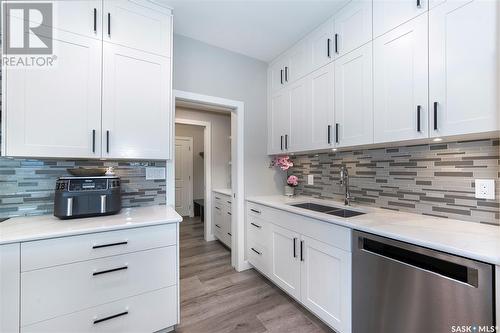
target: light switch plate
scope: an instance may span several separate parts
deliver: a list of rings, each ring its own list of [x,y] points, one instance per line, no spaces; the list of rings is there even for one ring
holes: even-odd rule
[[[485,199],[495,199],[495,183],[494,179],[476,179],[475,182],[475,196],[476,198]]]
[[[310,185],[314,185],[314,175],[308,175],[307,178],[307,184]]]
[[[166,173],[165,168],[161,167],[146,167],[146,180],[164,180],[166,177]]]

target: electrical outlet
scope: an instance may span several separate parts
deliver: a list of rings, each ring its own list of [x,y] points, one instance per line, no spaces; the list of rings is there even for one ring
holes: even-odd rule
[[[161,167],[146,167],[146,180],[162,180],[166,178],[165,173],[165,168]]]
[[[494,179],[476,179],[475,182],[475,196],[476,198],[489,199],[495,199],[495,183]]]
[[[308,175],[307,178],[307,184],[310,185],[314,185],[314,175]]]

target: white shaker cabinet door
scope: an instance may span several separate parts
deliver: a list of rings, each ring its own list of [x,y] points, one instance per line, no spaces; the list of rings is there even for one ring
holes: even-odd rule
[[[20,243],[15,244],[1,245],[0,248],[0,326],[0,332],[10,333],[11,332],[19,332],[20,281]]]
[[[308,76],[310,94],[309,103],[310,112],[307,120],[304,124],[309,125],[306,130],[309,140],[309,144],[308,148],[313,149],[331,148],[334,143],[334,64],[333,62],[317,70]]]
[[[104,22],[103,37],[104,41],[110,42],[151,53],[167,57],[171,57],[172,19],[171,10],[155,5],[151,2],[145,1],[119,0],[111,0],[109,1],[104,1]]]
[[[425,13],[428,9],[429,4],[429,0],[373,0],[373,28],[374,38],[379,36],[416,17],[421,14]]]
[[[101,63],[102,41],[62,31],[58,31],[53,41],[54,53],[57,57],[53,67],[41,68],[5,68],[4,75],[5,84],[6,140],[6,156],[77,158],[100,158],[101,98]]]
[[[306,131],[304,131],[305,124],[307,123],[310,116],[310,112],[308,102],[308,96],[307,81],[305,77],[292,84],[287,88],[290,102],[290,130],[285,132],[285,140],[284,144],[286,152],[291,152],[303,150],[307,147],[308,139]]]
[[[303,260],[301,270],[301,300],[303,304],[319,317],[339,332],[351,332],[351,255],[350,253],[308,237],[302,235],[303,247]]]
[[[427,15],[422,15],[376,39],[374,43],[374,142],[380,142],[401,141],[428,137],[428,37]]]
[[[103,29],[102,21],[103,15],[102,0],[73,0],[69,1],[52,1],[53,6],[54,20],[52,20],[52,26],[58,29],[98,39],[102,39],[102,33]]]
[[[500,19],[500,1],[490,0],[458,1],[446,1],[432,9],[429,14],[429,96],[431,114],[430,125],[431,136],[443,136],[494,131],[499,129],[499,106],[498,93],[500,88],[499,83],[499,64],[500,60],[498,55],[500,35],[499,25]]]
[[[285,152],[285,135],[288,131],[290,127],[290,103],[289,94],[287,89],[283,89],[271,96],[268,118],[268,132],[269,130],[268,139],[269,148],[268,150],[269,154],[277,154]]]
[[[372,42],[362,47],[351,52],[335,61],[335,140],[338,146],[352,146],[373,143],[373,101],[372,97],[373,93],[372,56]]]
[[[311,57],[311,63],[312,67],[309,69],[313,71],[325,65],[333,60],[334,56],[333,41],[334,29],[334,23],[333,19],[330,19],[311,33],[312,34],[308,37],[308,41]]]
[[[171,101],[170,73],[171,69],[171,59],[110,43],[105,42],[103,49],[104,57],[102,123],[102,157],[122,159],[128,158],[139,159],[170,159],[170,141]]]
[[[301,267],[300,254],[300,235],[292,231],[273,225],[272,224],[271,249],[272,264],[270,276],[273,281],[284,290],[296,299],[300,300],[300,271]]]
[[[338,12],[335,16],[334,50],[337,56],[341,56],[359,47],[368,42],[372,39],[372,0],[353,0]]]

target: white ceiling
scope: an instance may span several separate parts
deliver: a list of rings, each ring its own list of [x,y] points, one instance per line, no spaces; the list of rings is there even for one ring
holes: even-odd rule
[[[219,47],[251,57],[268,62],[272,60],[324,21],[345,4],[347,0],[272,0],[227,0],[223,1],[199,0],[155,0],[174,8],[174,33],[186,36]]]

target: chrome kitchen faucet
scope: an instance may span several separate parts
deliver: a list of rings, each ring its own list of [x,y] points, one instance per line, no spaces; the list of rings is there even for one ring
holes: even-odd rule
[[[351,195],[349,189],[349,176],[347,167],[345,165],[341,165],[340,170],[340,185],[343,185],[345,190],[344,204],[346,205],[350,205],[350,201],[354,200],[354,199]]]

